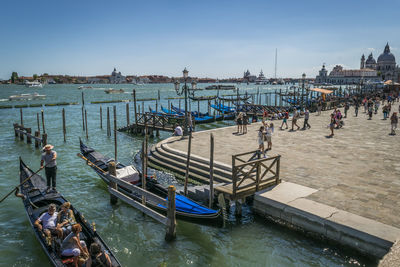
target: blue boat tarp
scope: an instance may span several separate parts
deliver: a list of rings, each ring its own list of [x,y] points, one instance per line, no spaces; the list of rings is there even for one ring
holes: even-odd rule
[[[217,105],[211,104],[211,107],[221,112],[226,113],[231,113],[236,111],[237,110],[233,107],[226,106],[221,104],[219,105]]]
[[[176,211],[184,212],[188,213],[204,215],[210,214],[214,214],[218,213],[218,211],[211,209],[205,207],[191,200],[184,196],[180,195],[176,195],[176,202],[175,200],[176,207]],[[160,207],[166,208],[168,208],[160,204],[157,205]],[[168,201],[168,198],[165,199]]]

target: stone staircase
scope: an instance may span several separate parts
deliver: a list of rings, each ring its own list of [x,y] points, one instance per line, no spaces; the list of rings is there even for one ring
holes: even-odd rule
[[[154,168],[165,168],[176,174],[183,176],[185,175],[186,167],[186,152],[178,151],[169,147],[168,142],[169,138],[152,146],[150,150],[149,161],[149,165]],[[209,165],[209,160],[195,156],[191,156],[189,171],[189,178],[200,182],[204,184],[209,184],[209,177],[210,172]],[[225,184],[227,183],[231,183],[232,176],[231,167],[214,161],[214,184],[221,183]],[[200,190],[201,187],[192,187],[196,190]],[[208,191],[203,194],[209,195]],[[209,185],[205,186],[209,189]]]

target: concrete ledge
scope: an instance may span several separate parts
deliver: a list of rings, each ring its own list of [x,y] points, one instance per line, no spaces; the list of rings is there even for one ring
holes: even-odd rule
[[[390,249],[396,239],[400,237],[400,229],[328,206],[305,198],[309,195],[316,192],[317,190],[291,183],[284,182],[271,189],[259,192],[255,194],[253,208],[256,213],[260,215],[274,218],[295,228],[323,237],[354,249],[364,254],[378,258],[383,257]]]

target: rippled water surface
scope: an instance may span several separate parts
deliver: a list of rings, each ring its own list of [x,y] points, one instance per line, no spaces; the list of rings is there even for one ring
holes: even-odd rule
[[[45,128],[48,135],[48,142],[54,145],[58,155],[58,163],[57,188],[90,222],[94,221],[98,231],[114,252],[124,266],[295,266],[374,266],[376,263],[345,250],[309,238],[253,216],[250,207],[244,207],[244,216],[237,220],[231,214],[226,228],[199,225],[178,221],[176,241],[169,243],[164,242],[165,227],[125,204],[110,205],[106,186],[99,177],[76,156],[79,151],[79,137],[86,138],[82,129],[81,104],[68,106],[43,107],[45,116]],[[50,266],[49,261],[36,240],[27,219],[21,200],[12,195],[0,205],[0,266]],[[105,108],[117,106],[118,126],[126,125],[125,103],[103,104],[103,129],[100,129],[99,104],[90,104],[91,101],[100,101],[110,99],[131,99],[131,89],[136,88],[138,98],[155,98],[159,89],[162,98],[177,97],[171,83],[139,86],[125,85],[93,85],[97,88],[83,90],[88,118],[89,145],[110,156],[114,156],[113,139],[106,136]],[[1,197],[11,190],[19,181],[18,156],[22,158],[33,170],[38,170],[40,162],[40,152],[34,147],[14,138],[12,123],[20,123],[20,111],[16,108],[0,110],[0,158],[3,166],[0,170],[0,187]],[[46,85],[41,89],[35,89],[14,85],[0,85],[0,93],[1,105],[12,105],[38,103],[81,102],[81,90],[77,89],[78,85]],[[132,163],[134,155],[140,150],[142,137],[130,136],[118,132],[118,160],[125,163]],[[42,107],[23,108],[24,126],[37,130],[36,115]],[[31,93],[36,92],[47,95],[46,100],[20,101],[8,101],[8,96],[23,93]],[[61,109],[65,107],[67,126],[67,142],[63,142]],[[108,95],[104,93],[104,88],[124,88],[126,93],[122,94]],[[231,124],[231,122],[220,122],[199,127],[202,130]],[[164,175],[161,182],[166,183],[179,183],[171,175]],[[257,91],[256,86],[241,86],[241,94],[247,89],[249,93]],[[263,93],[280,87],[269,88],[264,86],[259,89]],[[201,91],[198,95],[216,94],[216,91]],[[150,142],[157,142],[169,135],[163,132],[160,138]],[[145,102],[146,108],[149,104],[155,109],[155,102]],[[202,103],[201,110],[206,112],[206,103]],[[133,105],[131,104],[131,121],[133,121]],[[167,100],[162,100],[161,104],[167,107]],[[197,109],[197,104],[192,104],[192,109]],[[171,100],[177,106],[179,100]],[[231,90],[222,94],[233,94]]]

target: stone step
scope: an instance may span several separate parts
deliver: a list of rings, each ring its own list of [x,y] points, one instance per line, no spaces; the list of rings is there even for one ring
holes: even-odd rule
[[[174,161],[173,162],[173,163],[177,162],[184,163],[186,169],[186,161],[187,161],[186,157],[173,153],[172,153],[165,149],[164,150],[165,146],[155,145],[154,148],[158,153]],[[191,157],[190,166],[190,167],[194,167],[205,171],[207,175],[208,178],[209,176],[210,167],[209,169],[209,163],[205,164],[200,162],[195,158]],[[223,169],[217,168],[219,167],[214,166],[214,177],[218,176],[223,177],[231,181],[232,173]]]
[[[169,169],[172,171],[185,176],[186,164],[169,158],[161,154],[156,150],[151,149],[151,153],[149,159],[151,161],[156,165]],[[209,171],[203,170],[191,165],[189,168],[189,176],[194,179],[203,183],[209,183]],[[218,175],[214,175],[214,182],[230,182],[230,179],[225,178]]]
[[[156,145],[160,146],[165,151],[177,156],[179,156],[185,159],[186,159],[188,153],[177,150],[170,148],[167,143],[161,142]],[[231,178],[232,171],[232,167],[218,162],[214,162],[214,169],[218,169],[227,172],[227,173]],[[209,168],[209,159],[207,159],[193,155],[191,155],[191,158],[195,159],[196,163],[202,164],[206,166]]]

